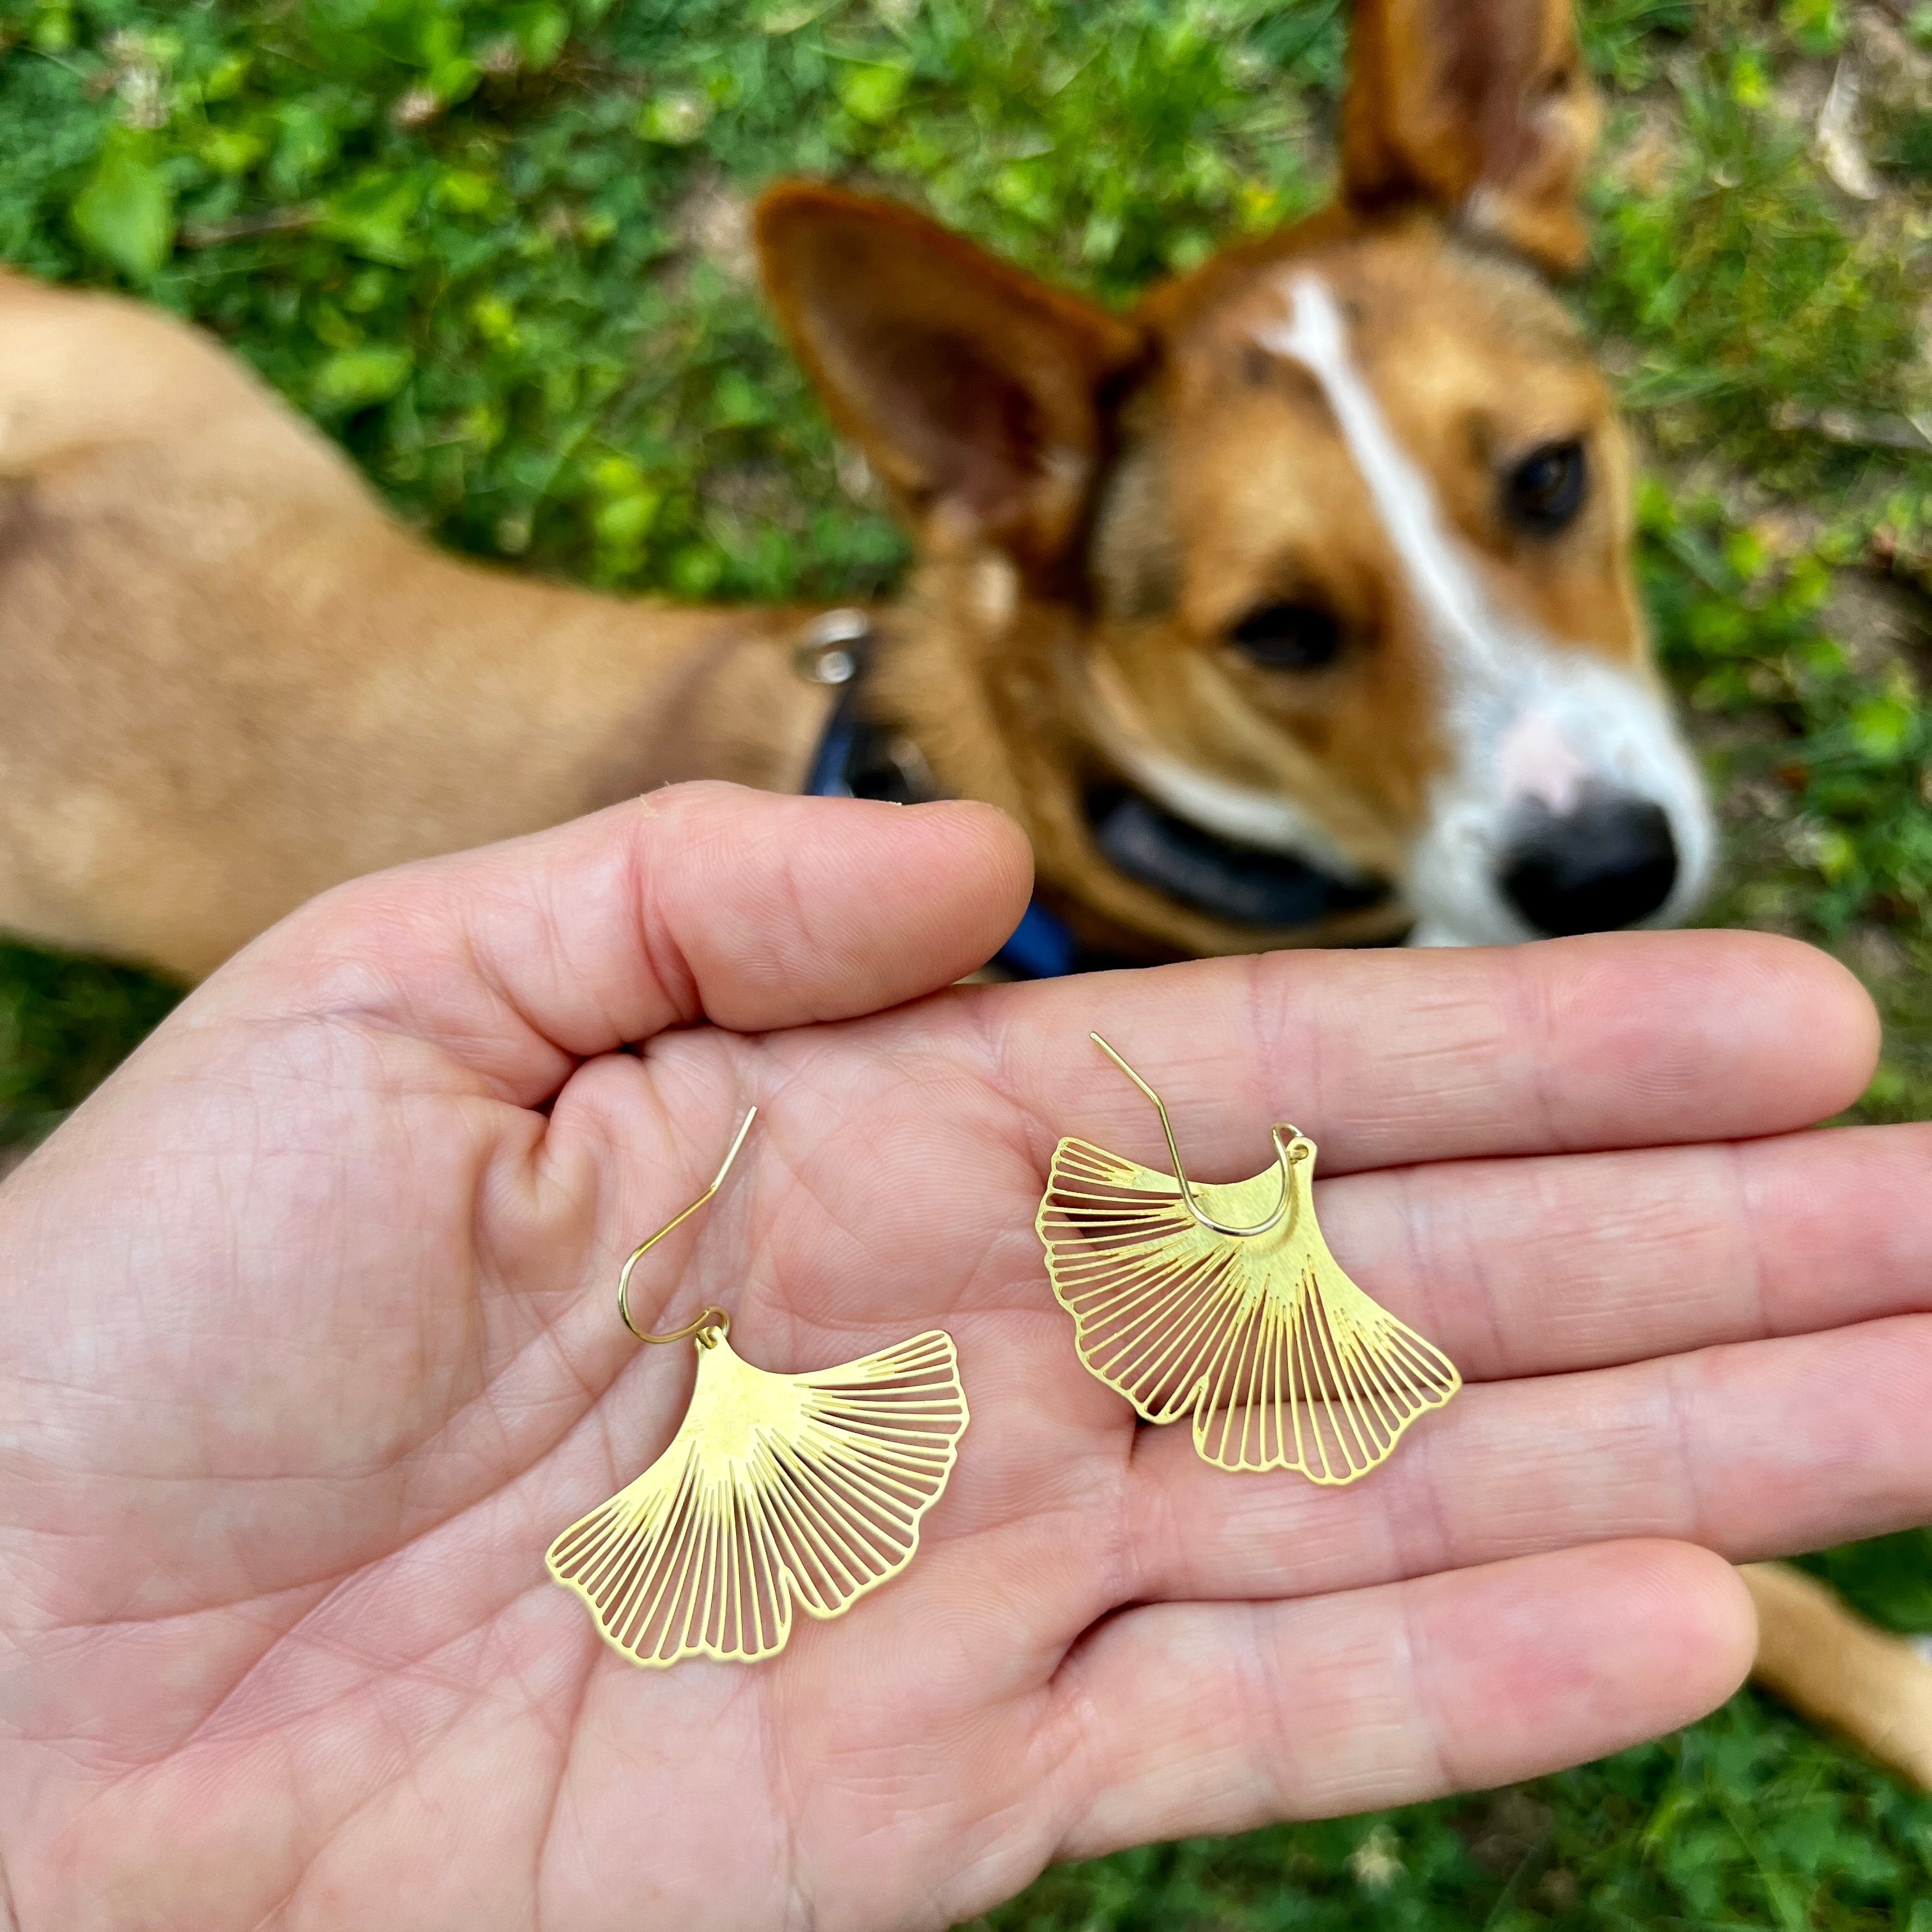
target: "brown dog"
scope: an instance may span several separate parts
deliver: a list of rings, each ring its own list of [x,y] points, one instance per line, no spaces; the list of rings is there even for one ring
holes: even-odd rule
[[[1337,202],[1308,223],[1224,254],[1120,318],[1030,280],[908,211],[818,187],[781,188],[760,208],[760,251],[777,312],[836,418],[883,478],[916,538],[919,559],[902,600],[878,614],[856,706],[898,782],[1001,804],[1031,835],[1044,897],[1088,946],[1144,958],[1396,936],[1495,942],[1681,917],[1703,888],[1712,840],[1703,795],[1654,680],[1628,566],[1628,455],[1604,382],[1542,278],[1581,256],[1575,191],[1598,123],[1564,0],[1361,0]],[[352,874],[531,830],[674,779],[702,775],[799,789],[834,705],[808,611],[681,610],[525,581],[438,554],[391,521],[344,460],[202,335],[129,303],[0,282],[0,929],[196,977],[298,902]],[[1850,1646],[1868,1666],[1854,1684],[1778,1588],[1759,1582],[1780,1688],[1865,1739],[1910,1653]]]
[[[1654,679],[1628,566],[1628,458],[1604,382],[1540,277],[1581,252],[1574,194],[1598,121],[1564,0],[1372,0],[1360,10],[1341,199],[1315,220],[1228,253],[1119,318],[1026,278],[906,210],[811,186],[782,188],[760,209],[760,249],[776,310],[836,415],[892,492],[920,551],[903,598],[878,615],[862,706],[934,789],[1002,804],[1032,835],[1044,896],[1089,946],[1142,958],[1396,936],[1495,941],[1680,917],[1702,889],[1711,840],[1701,790]],[[442,555],[398,529],[339,456],[202,337],[126,303],[8,281],[0,304],[0,928],[196,976],[287,908],[330,883],[412,856],[476,844],[694,774],[797,789],[826,719],[828,694],[788,668],[806,613],[680,610],[523,581]]]

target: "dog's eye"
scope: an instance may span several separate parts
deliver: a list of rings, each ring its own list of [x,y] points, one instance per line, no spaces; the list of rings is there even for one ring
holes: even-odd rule
[[[1242,620],[1228,633],[1231,642],[1252,662],[1266,669],[1310,671],[1330,664],[1340,652],[1342,640],[1342,626],[1331,613],[1316,604],[1281,602],[1261,606]]]
[[[1504,506],[1510,521],[1533,534],[1547,535],[1559,531],[1574,518],[1583,500],[1587,481],[1587,467],[1583,445],[1575,440],[1544,445],[1532,452],[1508,475],[1504,484]]]

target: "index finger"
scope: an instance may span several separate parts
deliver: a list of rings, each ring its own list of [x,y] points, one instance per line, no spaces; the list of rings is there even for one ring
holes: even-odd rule
[[[1191,1180],[1222,1181],[1259,1172],[1270,1160],[1269,1124],[1290,1121],[1319,1142],[1323,1172],[1477,1156],[1536,1154],[1752,1137],[1812,1125],[1856,1100],[1876,1065],[1879,1024],[1868,998],[1849,971],[1816,949],[1768,934],[1713,931],[1592,935],[1500,950],[1280,953],[1071,980],[1003,992],[997,1076],[1034,1124],[1041,1147],[1072,1134],[1165,1170],[1168,1162],[1154,1109],[1088,1037],[1099,1030],[1166,1100]]]

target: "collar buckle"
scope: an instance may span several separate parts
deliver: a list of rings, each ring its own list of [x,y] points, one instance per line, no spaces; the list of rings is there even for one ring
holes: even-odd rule
[[[790,663],[794,673],[806,682],[822,686],[838,687],[850,685],[857,677],[874,633],[869,615],[855,607],[840,607],[821,614],[806,626],[794,646]]]

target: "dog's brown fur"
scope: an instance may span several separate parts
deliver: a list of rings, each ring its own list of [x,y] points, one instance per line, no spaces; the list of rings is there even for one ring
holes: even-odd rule
[[[1742,1572],[1757,1607],[1760,1635],[1754,1677],[1804,1715],[1849,1738],[1882,1763],[1927,1791],[1932,1791],[1932,1655],[1854,1616],[1828,1587],[1788,1564],[1757,1564],[1744,1566]]]
[[[864,448],[916,535],[919,561],[882,631],[870,702],[920,747],[944,790],[1004,805],[1032,836],[1043,888],[1086,937],[1153,957],[1390,935],[1407,918],[1399,901],[1287,932],[1230,925],[1124,876],[1100,851],[1082,808],[1087,782],[1148,754],[1217,773],[1253,795],[1293,800],[1348,866],[1396,881],[1442,746],[1433,666],[1384,532],[1313,386],[1254,345],[1279,310],[1283,265],[1313,266],[1348,310],[1355,352],[1502,607],[1605,661],[1642,670],[1648,650],[1628,566],[1627,459],[1604,386],[1534,272],[1571,267],[1583,248],[1574,194],[1598,124],[1564,0],[1359,0],[1340,199],[1310,222],[1219,256],[1120,319],[1042,286],[909,212],[816,187],[780,190],[760,211],[760,254],[776,308],[839,423]],[[831,700],[788,668],[804,610],[684,610],[547,586],[443,556],[395,525],[342,458],[200,334],[131,304],[0,280],[0,928],[196,977],[302,899],[355,874],[536,828],[669,780],[707,775],[783,790],[800,784]],[[1886,1714],[1925,1668],[1770,1572],[1754,1576],[1774,1683],[1922,1778],[1932,1757]],[[1560,544],[1525,542],[1498,523],[1492,490],[1498,459],[1555,434],[1584,441],[1597,478],[1590,508]],[[1311,674],[1259,669],[1228,648],[1229,626],[1264,600],[1305,596],[1339,614],[1348,649]]]
[[[824,705],[788,675],[787,650],[800,614],[686,611],[598,598],[464,563],[430,549],[394,524],[342,456],[200,333],[131,304],[0,280],[0,925],[25,937],[200,976],[297,902],[346,878],[417,856],[530,830],[671,778],[703,774],[781,788],[796,783]]]

